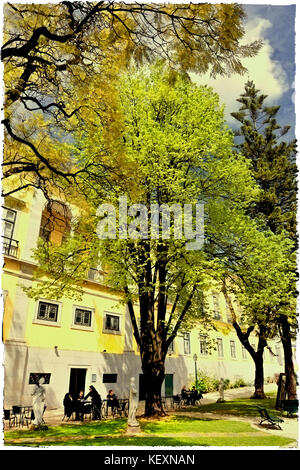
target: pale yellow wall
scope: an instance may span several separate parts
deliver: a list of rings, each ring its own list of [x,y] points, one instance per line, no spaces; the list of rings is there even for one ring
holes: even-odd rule
[[[11,328],[13,317],[14,302],[16,293],[16,283],[11,282],[10,276],[2,275],[2,287],[3,291],[6,291],[5,302],[3,306],[4,310],[3,315],[3,340],[5,341],[9,336],[9,332]]]
[[[38,347],[52,347],[57,346],[61,349],[87,351],[101,351],[113,352],[117,354],[122,354],[124,347],[124,308],[120,307],[116,307],[116,300],[98,296],[84,295],[81,301],[74,301],[70,299],[65,299],[60,303],[59,312],[60,319],[57,326],[52,326],[42,322],[36,323],[36,315],[38,302],[31,301],[27,318],[26,333],[26,341],[29,346]],[[93,318],[91,330],[73,325],[74,306],[93,309]],[[104,313],[107,312],[120,314],[121,320],[121,334],[107,333],[103,332]],[[39,300],[47,300],[42,298]]]

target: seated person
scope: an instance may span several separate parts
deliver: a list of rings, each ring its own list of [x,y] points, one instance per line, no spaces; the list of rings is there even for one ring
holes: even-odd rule
[[[83,421],[84,407],[84,403],[83,405],[84,399],[84,392],[82,391],[80,391],[78,396],[74,403],[75,403],[75,408],[76,414],[75,419],[78,420]]]
[[[119,402],[116,395],[114,394],[113,390],[109,390],[109,392],[107,396],[107,407],[111,407],[112,413],[114,410],[114,408],[119,408]]]
[[[188,389],[187,389],[185,385],[182,388],[181,392],[181,396],[183,400],[184,400],[186,404],[190,404],[190,393]]]
[[[193,386],[191,392],[191,403],[194,404],[196,403],[194,402],[200,398],[200,397],[198,392],[195,387],[196,386]]]
[[[70,393],[66,393],[64,397],[63,403],[64,409],[64,415],[68,417],[66,418],[70,418],[75,408],[74,407],[74,402],[71,394]]]

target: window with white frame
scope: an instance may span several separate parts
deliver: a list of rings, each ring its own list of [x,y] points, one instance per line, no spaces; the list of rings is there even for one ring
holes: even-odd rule
[[[242,348],[242,357],[243,359],[247,359],[247,351],[245,347],[243,345]]]
[[[89,309],[81,307],[75,307],[74,312],[74,317],[73,322],[74,326],[82,327],[91,328],[92,324],[92,316],[93,312],[92,309]]]
[[[282,365],[283,364],[281,350],[279,346],[276,346],[275,349],[276,350],[276,354],[279,365]]]
[[[172,341],[169,346],[168,349],[168,354],[173,354],[174,352],[174,341]]]
[[[104,330],[108,332],[120,332],[120,316],[115,314],[107,313],[105,313],[104,326]]]
[[[5,255],[16,257],[18,256],[18,252],[19,242],[13,238],[15,228],[17,213],[15,210],[5,207],[3,207],[2,218],[2,241],[3,245],[2,250]]]
[[[221,338],[217,338],[217,349],[218,357],[224,357],[223,343],[223,339]]]
[[[38,304],[37,312],[36,316],[36,320],[44,322],[54,323],[52,324],[58,323],[59,317],[59,304],[57,303],[46,301],[39,301]]]
[[[219,319],[221,318],[220,314],[219,299],[218,295],[216,294],[214,294],[213,297],[213,314],[215,319]]]
[[[236,358],[236,353],[235,342],[234,340],[230,340],[230,346],[231,358]]]
[[[200,335],[200,353],[203,357],[204,356],[208,355],[207,338],[205,335]]]
[[[184,354],[190,354],[191,352],[190,337],[190,333],[184,333],[183,337],[184,347]]]

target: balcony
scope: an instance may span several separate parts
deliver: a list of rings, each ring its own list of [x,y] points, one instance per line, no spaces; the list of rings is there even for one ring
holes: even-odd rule
[[[3,241],[2,242],[2,251],[4,255],[10,256],[16,258],[18,257],[19,247],[19,241],[5,236],[2,236]]]
[[[90,281],[101,283],[104,279],[104,272],[99,270],[95,268],[90,268],[88,271],[87,275],[87,279]]]

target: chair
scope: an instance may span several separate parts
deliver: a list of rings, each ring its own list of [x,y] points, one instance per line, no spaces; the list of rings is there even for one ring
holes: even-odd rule
[[[21,426],[22,422],[22,410],[20,406],[12,406],[12,411],[16,418],[16,424],[20,426]]]
[[[283,423],[285,421],[284,420],[276,416],[269,414],[267,410],[264,408],[257,405],[255,406],[257,407],[261,418],[260,425],[264,422],[267,421],[267,423],[268,423],[276,427],[276,426],[280,429],[282,429],[279,423]]]
[[[89,416],[90,421],[92,417],[93,408],[92,404],[88,403],[90,404],[84,404],[83,408],[82,409],[82,417],[84,421],[85,417],[85,416]]]
[[[128,415],[128,400],[119,400],[119,407],[115,407],[113,411],[113,417],[117,417],[117,416],[121,417],[123,416],[127,417]]]
[[[101,413],[101,418],[106,417],[108,417],[108,409],[107,400],[103,400],[102,402]]]
[[[9,427],[11,427],[13,422],[13,425],[16,425],[17,423],[17,418],[15,414],[14,414],[12,410],[10,410],[4,409],[4,420],[9,422]]]
[[[29,425],[34,417],[33,411],[31,407],[24,407],[21,417],[22,425],[25,421],[27,427],[28,427],[28,423]]]
[[[181,405],[182,400],[180,395],[173,395],[172,400],[172,407],[175,408],[175,407],[179,408]]]
[[[166,397],[161,397],[161,404],[163,409],[168,410],[168,407]]]

